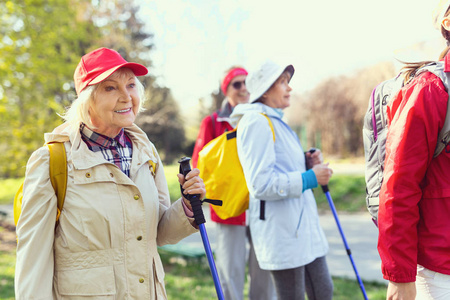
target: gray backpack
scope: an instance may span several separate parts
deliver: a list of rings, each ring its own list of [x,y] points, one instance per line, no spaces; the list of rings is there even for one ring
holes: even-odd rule
[[[404,86],[404,77],[401,72],[397,77],[385,81],[376,86],[371,95],[368,108],[364,118],[363,131],[363,137],[365,157],[366,204],[367,207],[374,221],[377,225],[379,199],[379,194],[383,179],[385,155],[385,147],[387,132],[388,131],[386,109],[392,98]],[[441,79],[447,91],[449,91],[450,77],[450,73],[444,72],[444,62],[435,62],[426,65],[416,71],[415,76],[417,76],[423,72],[431,72]],[[439,134],[438,138],[438,142],[435,149],[434,157],[438,156],[442,151],[450,140],[450,104],[447,107],[447,113],[444,125]]]

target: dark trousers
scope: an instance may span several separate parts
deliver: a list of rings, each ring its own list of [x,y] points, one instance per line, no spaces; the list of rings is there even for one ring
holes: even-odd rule
[[[325,257],[321,257],[306,265],[292,269],[271,271],[271,275],[275,285],[278,300],[305,300],[305,291],[309,300],[331,300],[333,295],[333,283],[328,268]]]

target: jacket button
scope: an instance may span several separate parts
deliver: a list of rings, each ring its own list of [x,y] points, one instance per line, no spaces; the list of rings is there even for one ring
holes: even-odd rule
[[[84,175],[88,178],[92,177],[90,176],[92,175],[88,172]]]
[[[111,175],[109,176],[114,177],[114,174],[112,173],[109,174]]]
[[[139,281],[140,283],[144,283],[144,278],[140,278]]]
[[[135,200],[139,200],[139,198],[140,198],[138,194],[135,194],[134,197]]]
[[[139,241],[141,241],[142,240],[142,236],[138,236],[137,239]]]

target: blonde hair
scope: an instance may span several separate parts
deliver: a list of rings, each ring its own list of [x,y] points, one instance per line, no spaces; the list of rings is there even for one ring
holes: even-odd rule
[[[82,91],[70,106],[66,109],[65,113],[61,117],[73,128],[77,130],[81,123],[85,123],[90,129],[95,129],[95,127],[92,123],[90,118],[89,111],[90,106],[94,99],[95,92],[98,87],[101,83],[96,84],[88,86]],[[140,100],[138,113],[144,111],[143,105],[146,100],[145,89],[143,85],[135,75],[135,81],[138,91],[138,93]],[[124,68],[120,68],[114,73],[118,72],[122,73],[130,69]]]

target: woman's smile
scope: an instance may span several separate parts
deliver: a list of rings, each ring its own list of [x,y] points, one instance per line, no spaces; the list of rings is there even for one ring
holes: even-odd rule
[[[126,113],[130,111],[131,111],[132,108],[130,107],[125,109],[119,110],[114,111],[117,113]]]

